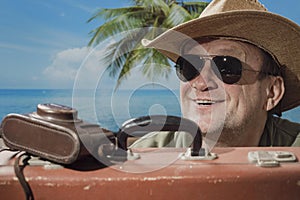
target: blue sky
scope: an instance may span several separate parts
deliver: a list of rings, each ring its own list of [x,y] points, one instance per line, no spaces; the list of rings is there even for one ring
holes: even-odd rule
[[[104,22],[100,20],[89,23],[86,22],[98,8],[106,8],[123,7],[129,5],[130,0],[112,0],[108,1],[100,0],[1,0],[0,5],[1,9],[0,14],[0,67],[1,71],[0,76],[0,88],[72,88],[77,71],[88,53],[86,46],[90,38],[89,32]],[[300,16],[299,12],[300,4],[300,0],[262,0],[261,2],[271,11],[282,15],[300,24]]]

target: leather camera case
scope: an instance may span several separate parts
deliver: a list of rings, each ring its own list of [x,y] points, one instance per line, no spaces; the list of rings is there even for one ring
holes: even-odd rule
[[[11,149],[25,151],[33,155],[61,164],[70,164],[81,158],[97,152],[100,144],[114,142],[114,136],[112,132],[102,128],[96,124],[91,124],[77,118],[77,110],[65,106],[54,104],[39,104],[37,107],[37,112],[26,114],[8,114],[3,120],[1,126],[1,133],[4,143]]]

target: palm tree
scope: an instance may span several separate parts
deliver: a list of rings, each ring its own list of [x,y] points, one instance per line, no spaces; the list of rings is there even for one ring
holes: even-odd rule
[[[171,68],[170,64],[167,58],[155,49],[143,48],[140,41],[144,38],[152,39],[156,36],[161,33],[160,29],[156,29],[152,27],[168,29],[187,21],[198,17],[208,3],[204,2],[178,2],[174,0],[132,0],[134,5],[127,7],[111,9],[101,9],[87,21],[90,22],[99,18],[107,20],[106,22],[90,32],[92,36],[88,46],[94,46],[114,35],[121,34],[106,47],[106,51],[105,60],[108,64],[106,69],[112,77],[118,76],[117,88],[123,80],[130,74],[130,70],[137,65],[142,65],[143,74],[148,78],[152,79],[158,75],[167,78]],[[161,65],[153,64],[155,63],[159,63]]]

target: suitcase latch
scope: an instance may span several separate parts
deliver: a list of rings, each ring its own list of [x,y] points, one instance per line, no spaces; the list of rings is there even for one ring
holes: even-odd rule
[[[295,155],[291,152],[285,151],[252,151],[248,153],[248,158],[249,162],[254,163],[256,163],[257,166],[262,167],[276,167],[280,166],[280,163],[285,162],[295,162],[297,159]]]

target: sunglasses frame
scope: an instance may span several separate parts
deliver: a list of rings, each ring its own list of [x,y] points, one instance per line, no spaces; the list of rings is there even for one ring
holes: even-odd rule
[[[232,56],[220,55],[202,55],[190,54],[186,54],[184,55],[179,57],[176,62],[175,66],[176,70],[176,73],[179,79],[184,82],[190,81],[194,79],[199,75],[204,66],[206,61],[209,60],[213,63],[214,67],[212,67],[213,70],[216,76],[222,81],[227,84],[235,84],[241,79],[243,70],[258,73],[264,73],[266,72],[246,68],[243,66],[244,62],[243,62],[237,58]],[[222,60],[224,61],[228,61],[226,65],[230,64],[237,65],[238,63],[238,68],[235,66],[231,68],[227,68],[223,66],[218,62]],[[183,61],[189,63],[190,71],[184,74],[182,64]],[[196,60],[194,58],[201,62],[195,63],[192,62]],[[227,72],[232,72],[231,74],[229,73],[223,73],[224,69]],[[236,70],[233,72],[231,71]],[[200,65],[198,64],[201,63]],[[265,73],[268,74],[270,73]]]

